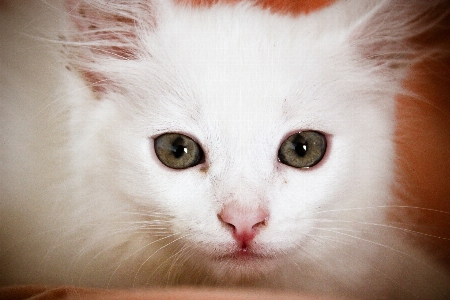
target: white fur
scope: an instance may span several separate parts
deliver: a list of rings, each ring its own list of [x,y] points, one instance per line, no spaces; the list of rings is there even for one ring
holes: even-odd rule
[[[427,7],[419,3],[413,9],[403,5],[408,1],[342,1],[321,11],[298,17],[283,16],[264,11],[249,4],[219,5],[202,9],[174,5],[167,1],[155,1],[144,9],[134,9],[134,1],[122,8],[114,6],[114,1],[92,1],[108,14],[121,14],[135,20],[110,29],[117,39],[113,41],[93,39],[86,28],[76,11],[64,15],[65,8],[55,0],[54,6],[40,3],[14,5],[12,10],[2,11],[1,57],[1,200],[2,238],[0,279],[2,283],[44,283],[118,287],[183,284],[258,286],[370,298],[435,299],[448,297],[448,280],[431,261],[405,243],[405,233],[387,223],[385,207],[397,204],[391,195],[394,176],[394,96],[401,91],[401,81],[418,50],[400,40],[418,30],[413,11]],[[269,257],[265,260],[233,261],[216,259],[236,249],[236,243],[216,215],[231,201],[247,207],[265,207],[270,213],[269,223],[257,235],[252,245],[257,253]],[[308,170],[298,170],[279,163],[277,157],[278,148],[285,138],[296,131],[310,129],[326,133],[329,145],[326,156],[320,164]],[[169,169],[159,162],[153,150],[153,138],[164,132],[180,132],[195,138],[205,151],[206,163],[181,171]],[[29,31],[29,21],[17,22],[18,16],[25,16],[55,38],[62,33],[67,37],[62,42],[37,40],[20,34]],[[83,70],[102,74],[104,83],[83,81]],[[133,56],[122,57],[108,50],[113,45],[133,52]],[[392,21],[388,12],[394,8],[403,8]],[[58,13],[62,17],[53,22],[47,20]],[[105,88],[101,91],[90,88],[99,83]],[[132,37],[122,33],[134,30]],[[392,31],[391,41],[385,36]]]

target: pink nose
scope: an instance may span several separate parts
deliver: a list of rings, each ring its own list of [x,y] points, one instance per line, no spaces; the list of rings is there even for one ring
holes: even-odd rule
[[[232,228],[233,232],[233,236],[235,240],[241,243],[246,243],[252,240],[256,235],[258,229],[266,224],[269,216],[266,210],[259,207],[250,209],[240,206],[233,202],[226,205],[218,216],[220,220],[228,226]]]

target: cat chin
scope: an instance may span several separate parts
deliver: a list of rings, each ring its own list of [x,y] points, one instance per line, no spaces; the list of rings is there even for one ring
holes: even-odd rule
[[[255,256],[236,256],[229,257],[227,256],[214,259],[216,260],[210,265],[216,267],[210,271],[214,276],[216,283],[222,285],[246,285],[244,284],[254,285],[259,281],[269,276],[273,275],[274,271],[280,268],[280,262],[273,258],[266,258]]]
[[[250,247],[245,249],[239,248],[219,254],[217,253],[201,254],[202,260],[196,259],[195,262],[203,261],[206,268],[211,268],[209,274],[214,274],[213,279],[217,284],[221,284],[232,285],[237,284],[241,285],[247,282],[253,284],[268,275],[273,274],[276,270],[281,268],[282,262],[285,261],[288,255],[280,253],[271,253],[269,254],[255,247],[253,248]]]
[[[249,250],[239,250],[229,254],[213,257],[213,259],[216,263],[230,265],[230,266],[234,265],[245,268],[252,269],[258,268],[261,266],[267,266],[271,265],[275,266],[275,260],[280,258],[274,255],[273,256],[263,255],[256,252],[252,252]]]

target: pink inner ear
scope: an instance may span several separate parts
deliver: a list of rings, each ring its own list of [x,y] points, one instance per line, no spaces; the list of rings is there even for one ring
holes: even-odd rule
[[[79,37],[80,41],[102,41],[95,48],[104,55],[114,56],[118,58],[128,59],[132,59],[135,54],[127,45],[138,37],[135,32],[135,22],[132,18],[123,16],[118,11],[116,15],[110,11],[102,10],[83,1],[77,0],[66,0],[66,6],[68,11],[74,24],[79,33]]]
[[[73,22],[76,24],[78,29],[82,31],[97,29],[91,26],[104,25],[115,25],[111,23],[125,23],[129,25],[133,25],[133,20],[120,15],[120,13],[112,13],[114,10],[114,1],[110,1],[110,7],[105,6],[103,11],[101,7],[94,6],[95,1],[91,1],[91,3],[87,3],[83,0],[66,0],[66,9],[72,17]],[[129,7],[131,8],[134,5],[130,3]]]
[[[90,87],[94,94],[98,95],[106,93],[107,89],[108,81],[102,74],[88,71],[81,71],[81,73],[84,79],[89,83],[90,83]]]
[[[72,20],[76,26],[78,30],[85,32],[84,31],[88,30],[92,23],[99,19],[99,14],[95,12],[93,8],[89,8],[85,2],[78,0],[66,0],[66,8],[70,15]]]
[[[121,2],[111,1],[103,3],[102,6],[95,6],[96,1],[71,0],[65,0],[66,9],[75,27],[76,33],[72,36],[71,40],[78,43],[81,43],[81,47],[75,46],[69,48],[74,52],[70,55],[73,64],[80,72],[85,80],[91,87],[95,93],[104,93],[110,86],[115,84],[108,77],[108,75],[97,72],[95,63],[101,59],[107,57],[124,60],[131,60],[137,58],[137,46],[136,19],[133,18],[133,13],[145,14],[148,13],[148,18],[140,17],[146,22],[154,22],[151,13],[150,6],[144,2],[139,4],[131,3],[128,5],[119,5]]]

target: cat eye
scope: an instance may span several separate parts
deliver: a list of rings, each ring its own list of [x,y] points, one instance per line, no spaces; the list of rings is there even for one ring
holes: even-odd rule
[[[302,131],[294,134],[288,137],[282,144],[278,153],[278,158],[281,163],[297,168],[308,168],[313,166],[320,162],[324,156],[327,144],[326,141],[326,137],[321,133],[314,131]]]
[[[182,134],[176,133],[167,133],[161,135],[155,139],[154,148],[155,148],[155,152],[158,158],[165,166],[175,169],[184,169],[195,166],[202,161],[204,155],[200,146],[191,138]]]

